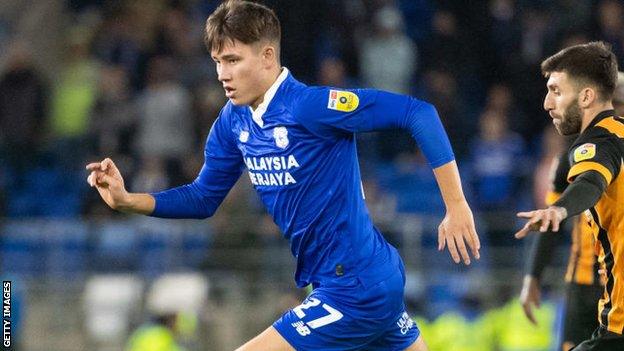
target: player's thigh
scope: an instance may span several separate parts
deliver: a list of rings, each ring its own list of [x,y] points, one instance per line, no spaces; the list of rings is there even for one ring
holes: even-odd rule
[[[271,326],[260,334],[237,349],[236,351],[293,351],[295,350],[277,331],[273,326]]]
[[[404,350],[407,351],[427,351],[429,350],[425,343],[423,338],[422,335],[420,335],[415,342],[406,349]]]

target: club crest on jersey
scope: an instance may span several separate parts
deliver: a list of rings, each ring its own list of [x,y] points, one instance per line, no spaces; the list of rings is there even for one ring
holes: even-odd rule
[[[329,98],[327,108],[330,109],[345,112],[349,112],[353,111],[357,108],[359,104],[359,100],[358,96],[354,93],[347,91],[330,90],[329,94]]]
[[[574,160],[575,162],[579,162],[585,160],[591,159],[595,156],[596,148],[595,144],[591,143],[586,143],[576,148],[574,152]]]
[[[247,131],[241,131],[239,138],[240,142],[245,143],[248,141],[249,137],[249,132]]]
[[[284,127],[275,127],[273,131],[273,136],[278,147],[284,149],[288,146],[289,142],[287,129]]]

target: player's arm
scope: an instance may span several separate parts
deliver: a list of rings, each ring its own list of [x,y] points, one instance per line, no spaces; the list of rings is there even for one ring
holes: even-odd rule
[[[545,209],[537,210],[526,212],[519,212],[518,217],[529,219],[522,229],[515,234],[515,238],[522,238],[527,235],[530,231],[539,231],[545,234],[549,229],[554,232],[558,232],[560,227],[560,223],[565,219],[579,214],[585,210],[594,206],[598,201],[606,189],[607,185],[606,180],[598,172],[590,170],[585,172],[578,176],[568,187],[559,200],[552,205]]]
[[[534,307],[539,308],[541,303],[541,280],[542,274],[546,266],[550,263],[550,259],[557,242],[560,240],[561,236],[554,235],[554,233],[547,233],[544,235],[539,235],[535,237],[530,249],[526,273],[523,278],[523,282],[520,297],[520,301],[525,315],[531,323],[537,325],[537,320],[534,315],[533,310]]]
[[[127,193],[120,172],[111,160],[107,159],[99,163],[93,163],[87,166],[91,173],[88,180],[90,185],[96,188],[106,203],[113,209],[125,212],[136,213],[165,218],[206,218],[212,216],[224,198],[240,176],[244,165],[240,154],[236,148],[228,133],[227,123],[222,118],[218,118],[210,132],[206,145],[205,154],[205,162],[198,176],[192,183],[160,192],[150,194],[138,193]]]
[[[336,91],[325,88],[311,88],[299,101],[296,113],[302,124],[314,133],[322,137],[339,137],[353,133],[401,128],[410,132],[433,169],[447,209],[446,215],[439,228],[439,250],[447,246],[454,261],[458,263],[463,258],[464,263],[470,264],[470,257],[466,248],[466,242],[474,256],[478,258],[480,245],[472,213],[466,201],[461,185],[460,177],[449,140],[434,106],[426,102],[406,96],[370,89],[362,89],[345,92],[340,92],[336,95],[331,94]],[[345,101],[356,101],[348,105],[338,103],[342,96]]]
[[[446,209],[446,214],[442,222],[438,227],[438,250],[443,250],[446,245],[453,259],[456,263],[460,263],[460,255],[466,265],[470,264],[470,258],[465,244],[467,243],[475,258],[479,259],[480,242],[476,231],[472,212],[466,200],[461,185],[461,181],[455,160],[433,169],[438,186],[439,186]]]
[[[520,301],[525,315],[531,323],[537,324],[537,320],[534,315],[533,308],[539,308],[541,301],[541,278],[545,267],[549,265],[552,255],[557,243],[561,240],[562,236],[558,236],[551,232],[548,232],[543,235],[539,235],[534,238],[530,248],[526,265],[520,297]],[[546,205],[551,205],[561,197],[561,195],[568,185],[567,176],[570,168],[567,153],[564,152],[558,157],[552,160],[550,179],[551,183],[551,188],[546,195],[545,200]]]
[[[608,136],[594,138],[594,143],[586,143],[576,147],[573,153],[574,162],[568,174],[568,179],[571,183],[558,200],[551,206],[545,209],[517,213],[519,217],[526,218],[527,222],[522,229],[515,234],[515,238],[522,238],[532,231],[546,232],[551,228],[553,232],[558,232],[561,222],[566,218],[579,214],[595,205],[613,179],[617,177],[621,166],[621,158],[617,144],[613,143]],[[591,153],[580,153],[581,148],[591,148]]]

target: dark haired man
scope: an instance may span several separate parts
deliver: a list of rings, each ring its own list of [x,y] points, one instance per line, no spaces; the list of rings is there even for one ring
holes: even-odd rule
[[[323,87],[309,87],[295,80],[279,61],[280,24],[273,11],[261,5],[246,1],[228,1],[219,6],[207,20],[205,42],[216,65],[218,77],[229,100],[212,127],[205,147],[205,163],[198,177],[192,184],[153,194],[130,194],[124,189],[121,175],[110,159],[88,165],[89,181],[113,209],[170,218],[205,218],[211,216],[246,167],[252,183],[270,213],[290,243],[293,255],[297,258],[296,283],[301,287],[311,284],[315,288],[302,304],[287,312],[269,328],[238,350],[428,350],[419,331],[406,312],[403,300],[405,277],[403,265],[396,249],[390,245],[373,225],[365,205],[355,147],[355,133],[397,127],[410,130],[433,168],[448,212],[439,227],[439,250],[447,246],[455,262],[471,263],[467,245],[478,259],[480,246],[471,211],[465,199],[450,144],[433,106],[423,101],[375,90],[342,90]]]
[[[574,219],[572,231],[572,240],[569,259],[565,277],[566,287],[563,326],[561,341],[561,350],[566,351],[588,338],[598,326],[598,320],[595,315],[597,302],[603,294],[604,287],[603,280],[599,274],[601,266],[596,257],[594,236],[591,225],[586,216],[582,214]],[[548,234],[535,236],[529,255],[520,298],[526,316],[532,323],[536,322],[533,316],[533,306],[539,307],[541,294],[540,289],[542,272],[549,261],[560,237]],[[545,201],[547,205],[551,205],[561,196],[568,184],[567,177],[570,167],[567,152],[563,152],[558,158],[553,159],[551,182],[551,188],[547,194]],[[619,72],[617,85],[613,100],[613,104],[617,115],[621,117],[624,112],[624,73]]]
[[[544,101],[544,107],[549,113],[557,130],[564,135],[581,133],[570,149],[568,159],[570,166],[567,178],[570,183],[559,199],[546,209],[518,213],[519,217],[528,219],[524,227],[514,235],[518,238],[526,236],[529,231],[538,230],[543,233],[549,230],[558,231],[562,219],[582,213],[591,219],[592,231],[599,246],[599,261],[605,264],[606,282],[603,296],[598,305],[598,320],[600,324],[590,339],[579,344],[574,350],[624,350],[624,287],[621,282],[624,277],[624,230],[624,172],[622,168],[624,152],[624,120],[615,114],[612,101],[617,79],[617,62],[615,56],[602,41],[568,47],[542,62],[542,71],[548,79],[547,85],[548,91]]]

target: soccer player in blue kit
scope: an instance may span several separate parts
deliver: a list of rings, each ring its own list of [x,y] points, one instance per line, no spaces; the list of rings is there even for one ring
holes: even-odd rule
[[[405,276],[403,264],[396,249],[388,243],[373,225],[365,203],[356,151],[355,133],[401,127],[410,131],[432,167],[446,206],[446,214],[438,229],[439,251],[447,247],[454,261],[470,264],[470,251],[478,259],[480,245],[471,211],[465,199],[451,146],[433,105],[409,97],[371,89],[346,90],[308,86],[296,80],[280,62],[280,24],[273,11],[262,5],[246,1],[226,1],[206,20],[205,43],[216,65],[218,77],[229,99],[211,129],[205,147],[205,162],[197,178],[190,184],[152,194],[129,193],[125,189],[122,176],[111,159],[87,165],[89,184],[97,189],[104,201],[115,210],[166,218],[206,218],[212,215],[245,169],[251,181],[274,220],[290,243],[292,254],[297,258],[296,283],[300,288],[312,283],[313,290],[302,304],[288,311],[270,327],[238,349],[271,351],[302,350],[428,350],[418,329],[406,312],[403,299]]]

